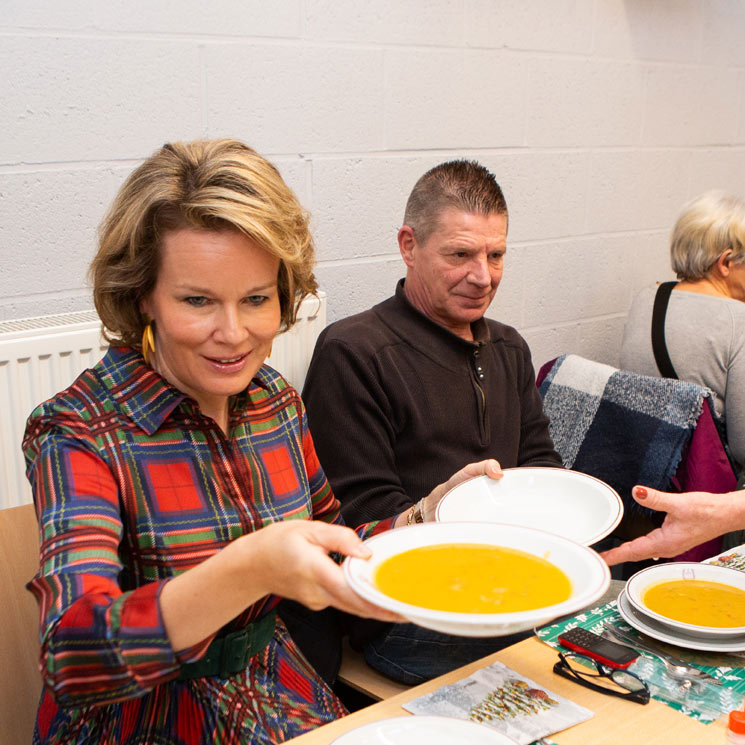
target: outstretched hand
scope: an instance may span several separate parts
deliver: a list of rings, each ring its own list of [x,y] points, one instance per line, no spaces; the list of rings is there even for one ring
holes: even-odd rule
[[[600,554],[609,566],[628,561],[638,561],[651,558],[666,558],[674,556],[731,530],[741,527],[736,521],[734,493],[722,494],[713,494],[705,492],[693,492],[673,494],[659,491],[647,487],[635,486],[631,495],[642,506],[667,513],[662,526],[642,536]]]
[[[168,581],[160,593],[160,607],[167,633],[174,650],[179,651],[194,645],[212,634],[246,608],[267,595],[275,595],[292,599],[314,610],[332,606],[355,615],[393,622],[404,621],[398,615],[371,604],[355,593],[347,583],[342,569],[328,554],[333,553],[369,559],[371,553],[352,529],[315,520],[296,519],[277,522],[238,537],[213,556]],[[208,592],[210,603],[203,601]]]
[[[253,534],[265,544],[259,554],[260,568],[267,592],[295,600],[314,610],[318,610],[331,606],[355,615],[386,621],[398,622],[404,619],[365,600],[352,590],[345,579],[342,568],[329,557],[329,552],[366,559],[372,555],[370,549],[364,545],[355,532],[349,528],[313,520],[288,520],[269,525]]]

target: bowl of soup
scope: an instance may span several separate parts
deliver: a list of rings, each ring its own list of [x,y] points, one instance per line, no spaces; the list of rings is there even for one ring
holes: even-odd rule
[[[445,633],[466,636],[500,636],[531,628],[588,606],[603,595],[611,582],[608,567],[594,550],[561,536],[532,528],[494,523],[440,523],[434,522],[399,528],[371,537],[365,542],[372,552],[371,559],[347,558],[343,566],[346,578],[353,590],[372,603],[393,611],[420,626]]]
[[[671,628],[702,636],[726,638],[745,634],[745,573],[731,568],[716,565],[687,562],[673,562],[655,566],[639,571],[628,580],[626,587],[626,595],[631,605],[642,613]]]

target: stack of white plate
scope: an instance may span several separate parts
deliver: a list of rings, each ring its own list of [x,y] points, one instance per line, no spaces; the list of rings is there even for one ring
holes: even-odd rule
[[[644,601],[645,592],[652,585],[671,580],[694,579],[722,583],[745,591],[745,572],[721,566],[701,563],[673,562],[646,568],[632,576],[618,599],[618,610],[623,619],[636,630],[660,641],[688,649],[725,653],[745,652],[745,626],[724,628],[695,625],[674,620],[661,615],[647,607]]]
[[[617,492],[605,483],[591,476],[561,468],[524,467],[505,470],[502,478],[496,481],[486,476],[475,477],[460,484],[447,493],[438,504],[435,521],[384,532],[366,540],[374,555],[368,560],[347,558],[344,563],[345,576],[352,589],[375,605],[392,610],[412,622],[429,629],[462,636],[494,636],[505,635],[542,625],[553,619],[586,608],[603,596],[610,583],[609,567],[590,546],[609,534],[619,523],[623,514],[623,504]],[[393,599],[380,591],[373,580],[378,567],[386,559],[408,550],[444,543],[470,543],[518,549],[550,561],[568,576],[572,589],[570,597],[562,603],[526,611],[506,613],[459,613],[431,610]]]

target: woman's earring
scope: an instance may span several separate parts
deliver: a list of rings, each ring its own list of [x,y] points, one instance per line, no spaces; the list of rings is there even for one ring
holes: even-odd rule
[[[155,345],[154,336],[152,328],[152,321],[149,321],[143,330],[141,346],[142,348],[142,354],[145,360],[146,364],[150,364],[150,355],[155,353]]]
[[[271,355],[272,353],[273,343],[274,342],[270,343],[269,350],[264,359],[267,360]]]

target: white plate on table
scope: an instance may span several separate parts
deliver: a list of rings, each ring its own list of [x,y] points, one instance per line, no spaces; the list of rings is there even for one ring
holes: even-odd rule
[[[623,515],[623,503],[617,492],[603,481],[579,472],[561,468],[520,467],[505,470],[503,478],[496,481],[486,476],[480,476],[461,483],[446,494],[437,506],[436,519],[441,522],[464,521],[486,521],[525,526],[556,533],[584,545],[592,545],[608,535],[619,523]]]
[[[578,611],[602,597],[611,582],[608,566],[594,550],[555,534],[526,527],[485,522],[477,523],[448,523],[430,522],[390,530],[367,539],[364,543],[372,550],[372,557],[366,560],[347,557],[342,565],[346,579],[354,591],[375,605],[388,609],[423,627],[449,634],[480,637],[505,635],[542,625],[557,617]],[[477,544],[515,549],[546,559],[568,575],[572,592],[567,600],[555,604],[523,611],[500,613],[463,613],[431,609],[403,602],[381,592],[373,581],[378,568],[387,558],[416,548],[452,543]]]
[[[344,734],[332,741],[332,745],[413,745],[417,743],[425,743],[431,745],[517,745],[515,740],[486,726],[467,720],[436,716],[414,715],[386,719],[360,726]]]
[[[681,631],[662,624],[647,616],[634,608],[629,601],[624,590],[619,596],[617,606],[620,615],[628,624],[638,631],[660,641],[683,648],[699,651],[704,651],[724,653],[745,652],[745,635],[737,638],[725,639],[719,639],[687,634]]]
[[[704,639],[718,639],[745,638],[745,626],[733,627],[715,627],[703,626],[677,621],[651,610],[644,601],[644,595],[649,588],[661,582],[686,579],[716,582],[745,591],[745,572],[723,566],[694,562],[671,562],[649,567],[638,572],[629,579],[625,588],[627,600],[643,616],[675,631],[680,631],[689,636]]]

